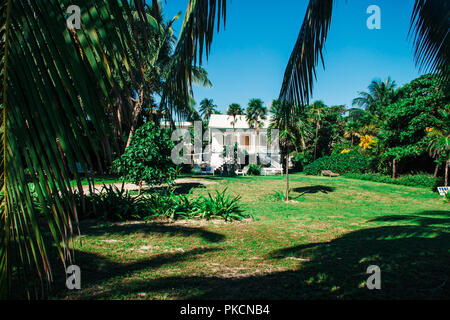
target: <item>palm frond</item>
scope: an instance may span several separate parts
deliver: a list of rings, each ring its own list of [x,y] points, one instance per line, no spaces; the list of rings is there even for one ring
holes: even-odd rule
[[[448,1],[434,0],[416,0],[415,3],[411,20],[410,35],[414,34],[415,60],[418,67],[428,72],[435,72],[440,70],[443,77],[449,79],[448,65],[450,64],[450,44],[449,40],[450,20],[450,4]]]
[[[105,122],[105,104],[113,103],[110,92],[117,85],[112,76],[112,70],[117,69],[123,74],[130,73],[131,60],[138,66],[142,55],[135,43],[133,33],[134,18],[128,1],[103,1],[85,0],[81,6],[81,30],[69,30],[66,26],[66,9],[72,4],[70,0],[44,0],[24,1],[2,0],[0,5],[1,35],[1,138],[0,255],[0,295],[5,296],[10,292],[11,284],[20,277],[20,283],[26,289],[40,286],[42,281],[52,281],[52,273],[44,233],[49,233],[58,250],[61,260],[70,262],[69,240],[77,228],[77,219],[70,180],[72,174],[80,181],[76,165],[80,162],[86,171],[92,160],[90,153],[97,153],[96,140],[108,132]],[[143,0],[131,1],[140,13],[138,19],[146,20]]]
[[[217,30],[220,30],[221,19],[225,25],[226,18],[226,0],[190,0],[188,6],[182,28],[177,45],[174,52],[172,64],[169,72],[161,101],[161,105],[167,115],[175,116],[178,112],[176,104],[180,97],[188,104],[189,95],[193,95],[192,89],[193,77],[193,65],[202,64],[203,54],[205,54],[208,59],[214,34],[216,19],[217,21]]]
[[[298,105],[305,105],[309,103],[309,98],[312,93],[313,83],[316,77],[315,69],[318,63],[319,56],[324,66],[322,52],[330,25],[334,0],[310,0],[302,26],[295,46],[289,60],[285,73],[279,99],[282,102],[286,101]]]

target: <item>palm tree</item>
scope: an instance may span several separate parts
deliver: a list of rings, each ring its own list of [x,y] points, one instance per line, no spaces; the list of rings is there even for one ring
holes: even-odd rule
[[[269,129],[278,129],[279,131],[279,138],[283,148],[283,154],[285,155],[286,177],[286,200],[288,203],[290,190],[289,185],[289,157],[292,151],[296,149],[299,142],[302,146],[303,153],[306,149],[306,140],[309,136],[309,128],[306,121],[303,118],[305,114],[303,108],[294,108],[287,103],[280,103],[279,100],[274,100],[272,104],[271,111],[272,117]],[[271,130],[269,132],[269,139],[272,139]]]
[[[233,117],[232,126],[233,124],[233,130],[237,121],[237,116],[243,115],[244,113],[244,111],[240,105],[236,103],[232,103],[229,107],[226,114]]]
[[[267,109],[264,105],[264,102],[260,99],[251,99],[249,102],[246,112],[246,118],[250,128],[255,129],[257,133],[258,133],[263,124],[263,120],[266,120]]]
[[[396,94],[395,87],[396,89],[396,84],[394,80],[393,82],[389,76],[384,82],[378,79],[372,81],[368,88],[370,90],[367,92],[359,92],[359,97],[354,99],[352,104],[356,107],[362,107],[366,110],[374,114],[378,113],[382,110],[377,110],[381,106],[386,106],[394,102]]]
[[[0,6],[1,34],[0,43],[1,56],[0,72],[2,84],[0,94],[1,125],[0,222],[0,296],[4,297],[11,292],[12,282],[16,284],[19,276],[21,286],[30,283],[36,288],[53,278],[47,249],[48,243],[42,234],[49,233],[63,263],[70,262],[72,255],[69,249],[69,241],[78,228],[70,177],[74,174],[82,196],[81,180],[76,163],[81,163],[85,170],[93,164],[91,154],[99,154],[98,141],[108,135],[110,125],[107,120],[108,106],[116,105],[118,96],[112,92],[127,92],[126,81],[117,81],[115,75],[126,80],[133,73],[144,79],[144,58],[148,56],[147,50],[155,50],[145,43],[136,43],[142,37],[135,37],[133,25],[144,24],[157,25],[146,10],[146,2],[141,0],[83,2],[81,30],[65,28],[67,0],[46,1],[42,0],[29,1],[3,0]],[[169,85],[165,86],[162,104],[170,104],[169,91],[188,101],[192,77],[192,66],[200,62],[205,51],[209,52],[215,28],[210,22],[224,18],[226,0],[209,1],[203,0],[190,0],[183,25],[166,78]],[[146,28],[139,31],[146,37]],[[158,1],[152,0],[154,7]]]
[[[256,141],[256,146],[259,146],[259,137],[260,139],[259,133],[264,123],[263,121],[266,120],[267,109],[264,105],[264,102],[260,99],[250,99],[246,112],[246,119],[251,129],[255,129],[256,137],[255,135]]]
[[[447,110],[440,110],[441,119],[440,119],[438,128],[428,128],[429,132],[430,142],[429,146],[430,152],[433,157],[437,159],[444,159],[446,163],[445,166],[445,185],[447,188],[449,180],[450,154],[450,112]]]
[[[200,110],[199,108],[200,113],[203,117],[205,121],[208,121],[210,118],[212,114],[216,114],[217,110],[217,105],[214,104],[213,99],[209,99],[205,98],[200,103]]]
[[[300,32],[286,68],[279,97],[280,101],[286,101],[291,102],[293,106],[307,105],[313,89],[313,83],[316,77],[316,67],[320,59],[324,65],[322,53],[330,26],[335,0],[310,0]],[[450,3],[437,0],[415,0],[411,21],[410,34],[414,40],[416,65],[420,68],[429,71],[440,72],[443,82],[450,77],[449,69],[445,66],[450,65],[450,43],[447,38],[450,27],[450,20],[448,14],[450,10]]]

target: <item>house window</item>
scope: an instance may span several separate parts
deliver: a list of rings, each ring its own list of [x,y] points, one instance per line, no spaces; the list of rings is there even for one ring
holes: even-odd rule
[[[247,147],[250,146],[250,136],[245,136],[243,137],[244,139],[243,145]]]

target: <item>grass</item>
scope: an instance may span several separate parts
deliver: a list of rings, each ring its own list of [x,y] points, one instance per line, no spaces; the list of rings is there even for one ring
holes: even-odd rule
[[[148,223],[138,222],[100,224],[92,222],[81,222],[82,236],[75,240],[76,262],[82,269],[82,290],[72,292],[64,288],[65,276],[61,269],[56,271],[52,299],[446,299],[450,298],[450,206],[444,203],[438,194],[425,189],[338,178],[311,177],[298,174],[291,177],[292,203],[271,201],[275,191],[283,190],[284,178],[270,176],[229,178],[211,177],[192,177],[191,179],[205,179],[217,183],[200,187],[191,183],[193,195],[198,195],[227,187],[233,194],[241,196],[242,209],[255,219],[230,223],[219,221],[181,221],[171,224],[159,222]],[[381,269],[382,289],[370,291],[364,285],[369,275],[365,272],[369,265],[378,265]]]

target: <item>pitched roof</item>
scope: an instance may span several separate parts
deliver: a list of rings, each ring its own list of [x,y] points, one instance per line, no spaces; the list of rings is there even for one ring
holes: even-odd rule
[[[232,116],[224,115],[218,115],[214,114],[210,116],[209,124],[209,128],[224,129],[233,129],[233,122],[234,120]],[[234,128],[237,129],[251,129],[247,121],[246,116],[242,115],[240,116],[236,116],[236,122]],[[266,120],[262,120],[263,124],[262,128],[267,130],[270,125],[271,116],[266,116]]]

